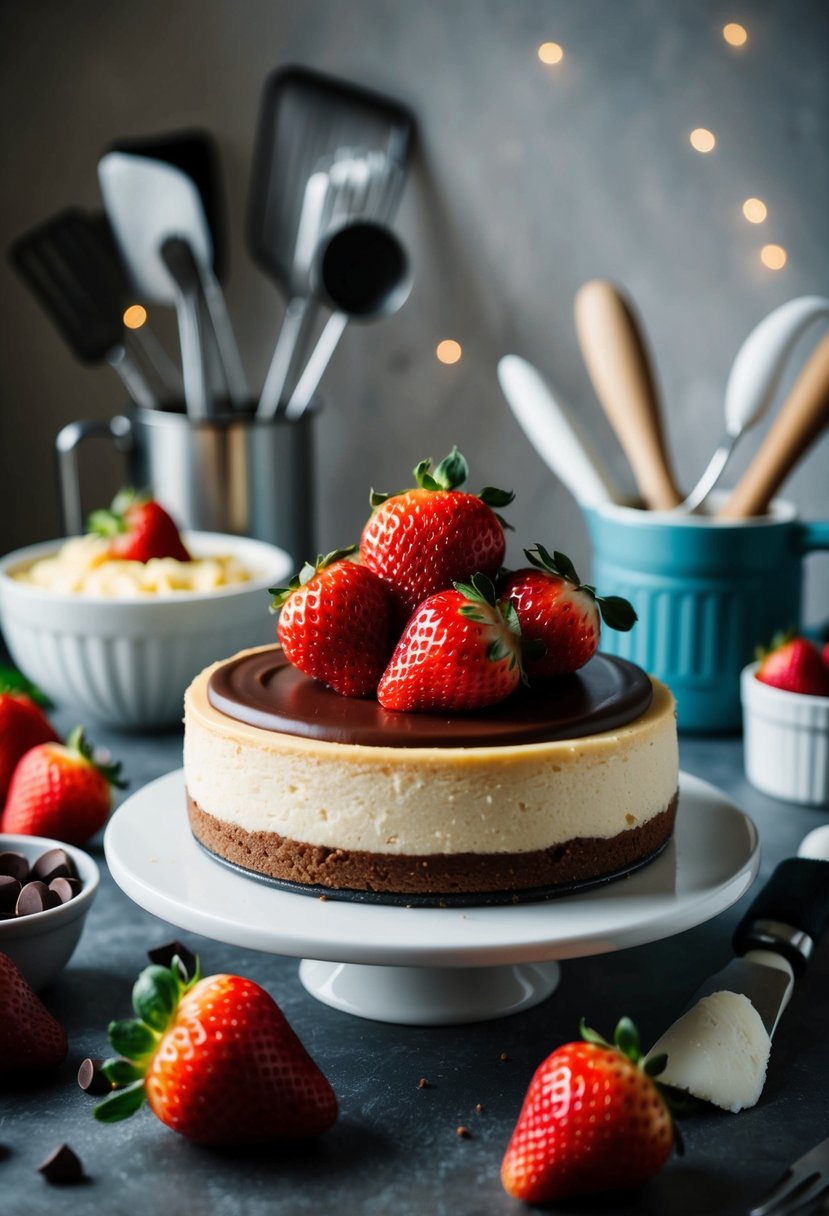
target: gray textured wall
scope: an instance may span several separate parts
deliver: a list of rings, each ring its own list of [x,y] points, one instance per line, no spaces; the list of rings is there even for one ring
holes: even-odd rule
[[[233,246],[228,295],[250,377],[260,383],[284,306],[276,289],[251,263],[242,244],[250,158],[262,82],[277,64],[305,63],[397,95],[417,112],[422,139],[397,226],[413,256],[417,283],[409,301],[395,319],[348,331],[325,380],[326,412],[319,429],[319,545],[323,549],[356,537],[366,512],[367,487],[400,488],[421,455],[440,456],[456,441],[471,461],[473,486],[493,483],[517,488],[514,546],[540,539],[587,561],[587,537],[575,504],[534,453],[505,407],[494,373],[499,355],[522,353],[546,372],[579,410],[617,479],[631,486],[627,465],[593,395],[575,342],[571,300],[582,281],[599,275],[625,284],[640,308],[655,355],[673,457],[683,484],[694,482],[721,431],[722,387],[739,342],[767,311],[795,295],[829,291],[826,209],[829,196],[829,8],[823,0],[453,0],[351,0],[134,0],[130,4],[95,0],[5,0],[0,10],[3,242],[68,203],[97,205],[96,160],[111,139],[198,124],[214,130],[222,149]],[[57,428],[75,416],[108,417],[124,396],[111,371],[78,366],[23,287],[2,265],[0,344],[3,390],[0,418],[0,551],[58,533],[51,450]],[[786,491],[808,518],[828,513],[829,447],[825,437],[790,480]],[[99,448],[88,458],[90,502],[105,500],[120,477]],[[829,602],[829,562],[812,558],[808,599],[813,617]],[[790,261],[778,274],[762,268],[756,255],[764,240],[785,245]],[[434,344],[447,335],[462,342],[465,356],[454,368],[436,363]],[[744,222],[740,203],[754,194],[768,202],[770,218],[761,229]],[[697,125],[713,129],[719,145],[709,157],[692,152],[686,136]],[[727,20],[743,20],[751,39],[739,53],[725,46],[720,30]],[[545,68],[535,51],[548,38],[566,48],[562,65]],[[746,464],[766,428],[760,428],[735,458],[733,476]]]

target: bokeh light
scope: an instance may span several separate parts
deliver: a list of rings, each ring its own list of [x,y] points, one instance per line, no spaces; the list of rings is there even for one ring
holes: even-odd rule
[[[716,144],[716,139],[713,133],[707,129],[703,128],[696,128],[690,134],[689,139],[692,146],[695,150],[701,153],[708,153],[712,151]]]
[[[744,26],[738,23],[729,23],[724,26],[722,33],[725,40],[728,44],[734,47],[741,47],[747,42],[748,34]]]
[[[764,266],[772,270],[781,270],[786,264],[788,257],[786,250],[782,246],[775,244],[768,244],[763,246],[760,252],[760,259]]]
[[[147,314],[146,309],[141,305],[135,304],[128,307],[123,314],[123,323],[129,329],[139,329],[147,322]]]
[[[461,359],[462,353],[461,345],[457,341],[450,339],[444,339],[437,344],[436,351],[437,359],[444,364],[452,364],[456,363]]]
[[[545,42],[538,47],[538,58],[544,63],[548,65],[554,65],[560,63],[565,55],[563,49],[558,43],[552,42]]]
[[[762,223],[767,218],[768,210],[765,204],[762,200],[755,198],[748,198],[743,204],[742,210],[745,219],[752,223],[757,224]]]

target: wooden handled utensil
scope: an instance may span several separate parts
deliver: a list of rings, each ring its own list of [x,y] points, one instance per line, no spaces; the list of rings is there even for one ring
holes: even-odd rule
[[[683,497],[678,489],[667,457],[655,385],[642,333],[629,304],[614,285],[606,281],[594,280],[582,286],[575,298],[575,322],[582,353],[596,393],[632,467],[642,499],[649,508],[669,510],[677,506]]]
[[[719,513],[718,518],[735,520],[764,514],[775,493],[800,459],[829,423],[829,333],[821,340],[808,359],[752,462]]]

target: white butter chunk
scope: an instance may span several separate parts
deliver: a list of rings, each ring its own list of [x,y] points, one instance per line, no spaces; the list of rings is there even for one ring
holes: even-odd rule
[[[760,1016],[746,995],[729,991],[721,991],[703,998],[666,1031],[648,1053],[649,1057],[667,1054],[667,1065],[657,1080],[732,1112],[756,1105],[763,1088],[771,1046],[771,1041]]]

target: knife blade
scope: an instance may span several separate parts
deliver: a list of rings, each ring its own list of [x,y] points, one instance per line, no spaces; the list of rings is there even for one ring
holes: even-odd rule
[[[669,1059],[660,1079],[666,1084],[731,1111],[755,1104],[761,1094],[773,1035],[791,995],[796,978],[803,976],[814,948],[829,924],[829,861],[795,856],[780,863],[739,922],[732,941],[736,957],[701,985],[680,1016],[647,1053],[651,1059],[665,1053]]]

